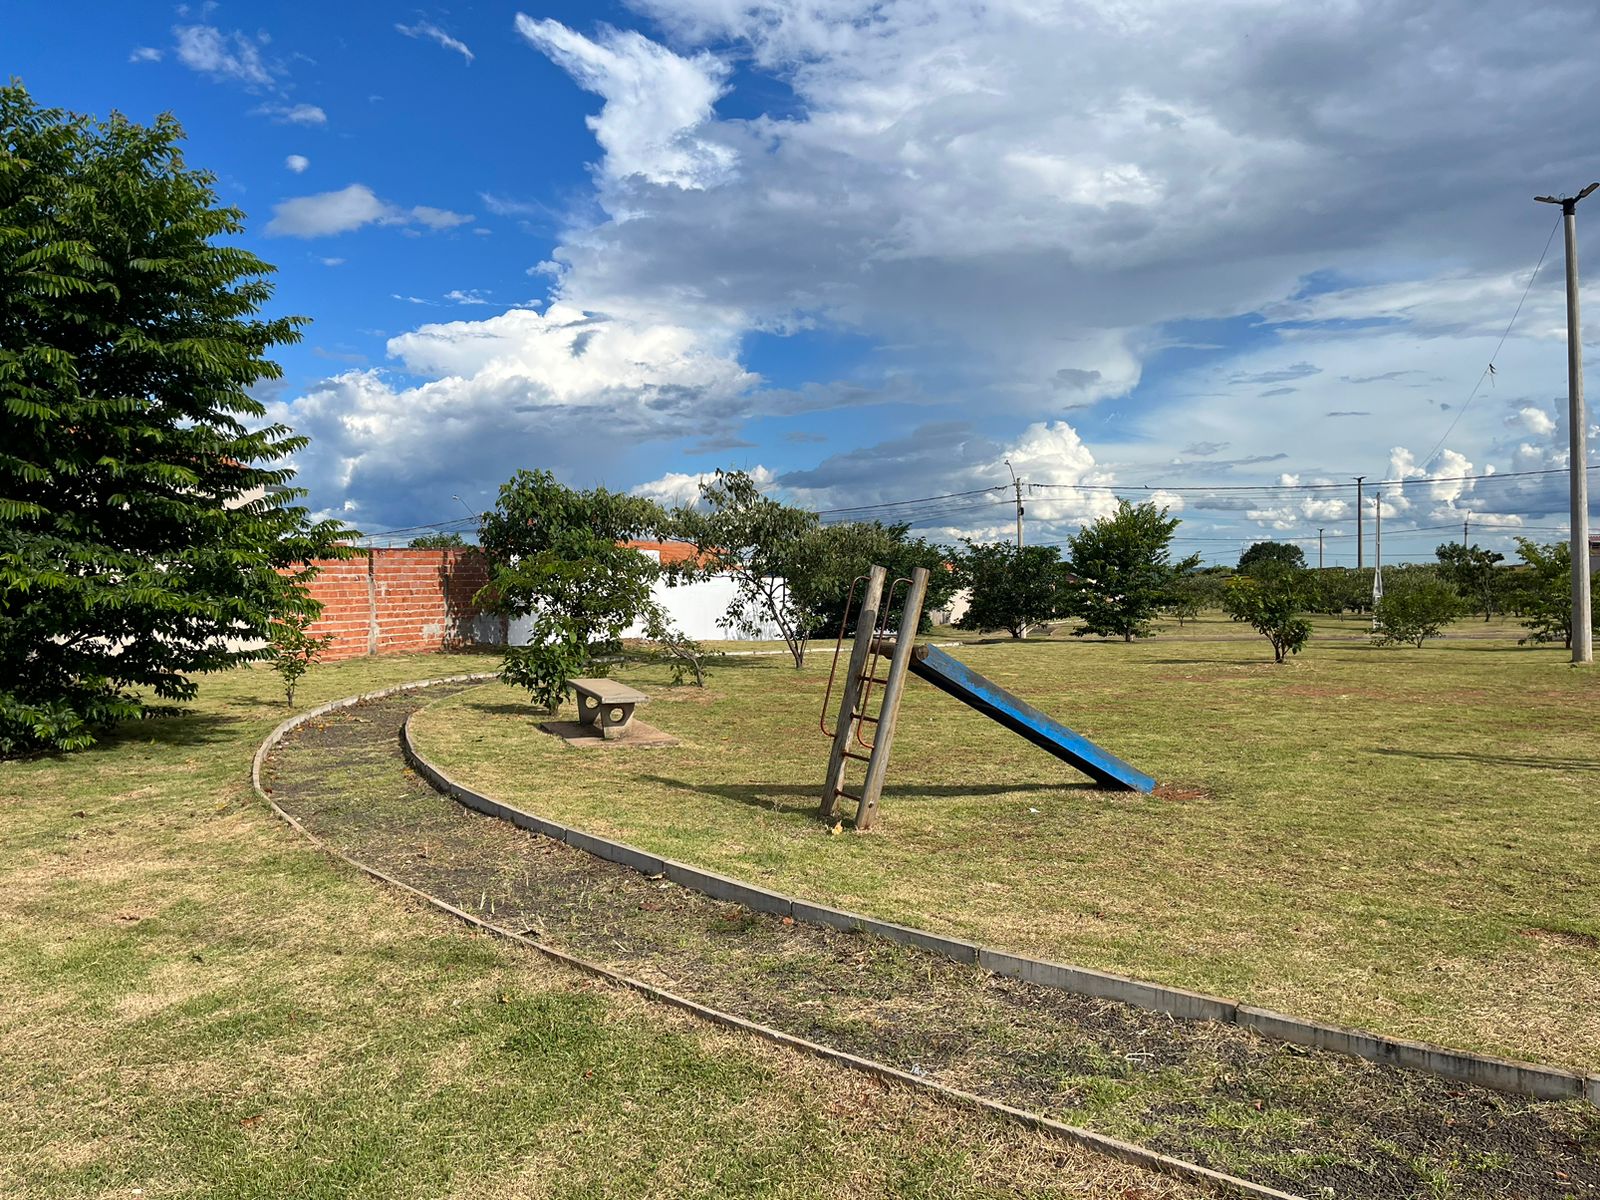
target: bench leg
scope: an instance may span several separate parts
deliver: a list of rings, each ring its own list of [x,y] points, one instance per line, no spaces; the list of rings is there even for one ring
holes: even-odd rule
[[[586,725],[595,725],[600,723],[601,713],[601,707],[595,698],[585,695],[579,695],[578,699],[579,715],[579,723]]]
[[[600,706],[599,722],[603,738],[612,740],[623,737],[632,718],[634,704],[616,704]]]

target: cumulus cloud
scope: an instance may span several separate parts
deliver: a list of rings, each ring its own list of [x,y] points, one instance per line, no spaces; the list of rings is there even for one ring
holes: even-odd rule
[[[338,190],[286,200],[274,206],[273,215],[264,230],[269,235],[307,238],[328,236],[351,231],[370,224],[393,225],[421,225],[434,230],[450,228],[471,221],[471,216],[422,205],[406,209],[382,200],[366,185],[355,183]]]
[[[397,23],[394,27],[396,31],[410,38],[432,40],[444,48],[460,54],[469,66],[474,59],[474,54],[465,43],[447,33],[432,22],[420,21],[410,26]]]
[[[747,410],[746,394],[757,380],[737,363],[730,344],[708,341],[687,328],[616,320],[554,304],[545,314],[519,308],[479,321],[437,322],[391,339],[386,346],[407,377],[426,381],[404,386],[380,368],[345,372],[324,381],[289,405],[274,405],[273,414],[312,436],[311,446],[296,459],[307,478],[325,483],[324,492],[356,499],[362,519],[402,521],[409,495],[429,486],[447,496],[467,481],[498,480],[533,462],[564,472],[604,470],[641,443],[678,436],[686,427],[709,433],[730,428]]]
[[[285,168],[296,174],[301,174],[309,168],[310,161],[307,157],[297,154],[290,154],[285,159]]]
[[[731,147],[697,136],[724,90],[727,68],[708,52],[687,59],[633,31],[605,29],[598,40],[590,39],[551,19],[535,20],[519,13],[514,24],[525,39],[569,73],[578,85],[604,99],[602,111],[586,121],[605,153],[603,169],[615,178],[639,177],[650,183],[688,189],[707,188],[725,179],[736,158]]]
[[[632,494],[651,499],[668,508],[699,505],[701,485],[714,479],[714,471],[697,473],[669,472],[659,478],[637,485],[630,490]],[[775,478],[774,473],[763,465],[755,465],[746,472],[761,490],[770,491]]]

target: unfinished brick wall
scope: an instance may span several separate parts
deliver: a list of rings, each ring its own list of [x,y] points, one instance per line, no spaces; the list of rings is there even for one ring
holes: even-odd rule
[[[431,652],[503,641],[503,628],[497,619],[472,606],[472,597],[489,580],[486,560],[476,548],[440,549],[372,549],[350,560],[318,560],[319,573],[310,584],[311,594],[324,605],[322,613],[309,632],[335,635],[324,658],[331,661],[367,655]]]

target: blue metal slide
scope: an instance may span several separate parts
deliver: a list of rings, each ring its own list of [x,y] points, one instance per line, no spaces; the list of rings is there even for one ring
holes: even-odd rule
[[[1147,792],[1154,790],[1157,781],[1133,767],[935,647],[926,644],[914,646],[908,664],[909,671],[1085,773],[1104,786]]]

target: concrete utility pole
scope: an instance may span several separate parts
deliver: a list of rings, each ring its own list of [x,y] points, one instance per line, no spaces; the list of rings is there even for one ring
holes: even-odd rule
[[[1575,665],[1593,662],[1588,534],[1587,459],[1587,431],[1583,396],[1581,336],[1579,314],[1579,273],[1577,257],[1575,213],[1576,204],[1600,187],[1600,183],[1592,183],[1572,197],[1537,196],[1535,201],[1562,206],[1565,239],[1568,371],[1569,379],[1569,457],[1572,606],[1571,631],[1571,660]]]
[[[1324,531],[1324,527],[1319,527],[1318,536],[1318,565],[1319,571],[1323,569],[1324,565],[1324,540],[1323,535]]]
[[[1363,515],[1363,485],[1364,476],[1356,476],[1355,480],[1357,485],[1357,501],[1356,505],[1357,519],[1357,570],[1364,568],[1362,523]]]
[[[1468,544],[1469,523],[1469,519],[1463,521],[1463,538],[1462,545],[1465,550]]]
[[[1382,492],[1375,495],[1375,571],[1372,596],[1373,602],[1373,629],[1379,628],[1379,619],[1376,609],[1384,594],[1382,575],[1381,536],[1381,520]]]
[[[1016,494],[1016,547],[1019,553],[1023,546],[1023,525],[1024,507],[1022,501],[1022,491],[1023,483],[1016,475],[1008,459],[1004,462],[1011,474]]]

